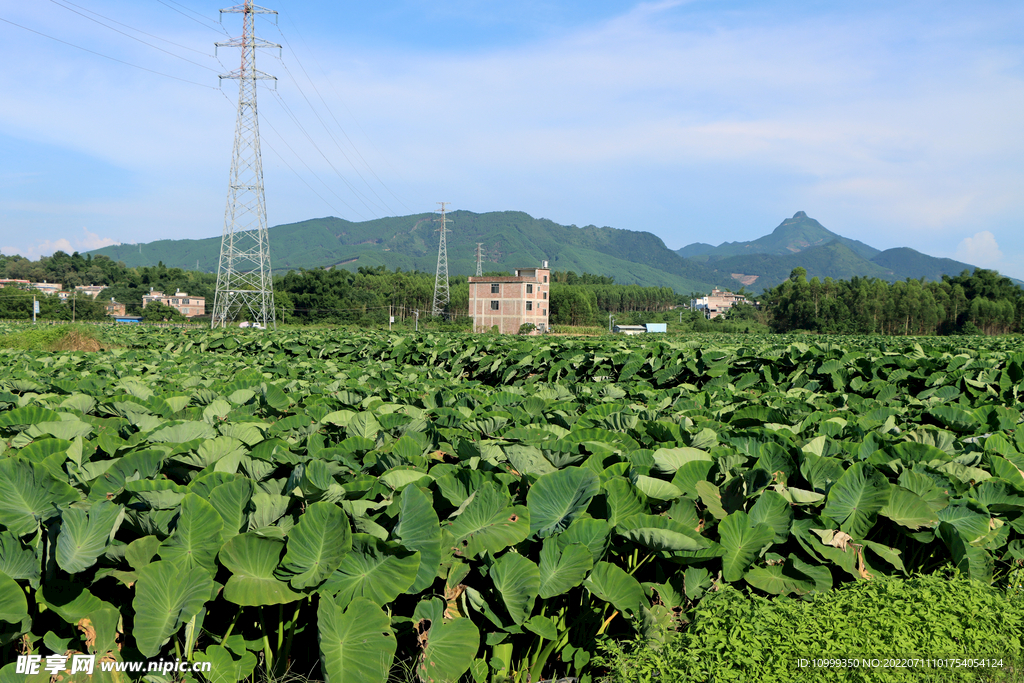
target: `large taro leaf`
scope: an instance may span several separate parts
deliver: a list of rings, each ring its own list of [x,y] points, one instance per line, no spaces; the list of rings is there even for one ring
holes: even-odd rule
[[[638,475],[636,478],[636,487],[647,496],[652,499],[664,501],[672,501],[680,497],[684,493],[681,489],[673,483],[645,475]]]
[[[190,452],[177,455],[174,459],[189,465],[201,468],[206,468],[216,464],[218,471],[222,469],[219,464],[221,460],[231,460],[235,470],[246,451],[245,444],[238,439],[226,436],[219,436],[215,438],[204,440],[194,453]]]
[[[188,493],[183,498],[178,518],[173,533],[162,545],[159,552],[162,559],[174,561],[186,568],[199,566],[215,572],[216,556],[222,544],[221,536],[223,524],[221,517],[211,504],[194,493]]]
[[[1016,490],[1009,482],[997,479],[991,479],[976,485],[968,495],[991,512],[995,513],[1002,512],[1018,512],[1024,510],[1024,493]]]
[[[338,569],[331,574],[317,592],[334,595],[338,604],[345,604],[353,598],[364,597],[379,605],[386,605],[410,589],[416,579],[420,561],[419,553],[392,546],[374,537],[364,534],[352,534],[352,550],[345,555]]]
[[[473,496],[464,509],[450,525],[448,529],[454,538],[456,553],[466,558],[473,558],[484,552],[495,554],[508,547],[524,540],[530,533],[530,511],[525,506],[511,506],[508,494],[490,482],[486,482]]]
[[[653,455],[655,466],[661,474],[674,474],[687,463],[703,461],[709,463],[708,468],[712,462],[712,456],[704,451],[689,447],[680,447],[676,448],[662,448],[655,451]]]
[[[775,537],[775,533],[771,526],[763,523],[752,524],[747,514],[740,510],[727,516],[718,526],[721,546],[724,550],[723,565],[723,578],[730,582],[740,580],[765,545],[772,543]]]
[[[900,486],[916,494],[927,503],[931,510],[937,512],[949,505],[949,497],[948,492],[940,488],[932,478],[924,474],[910,470],[904,470],[900,475],[898,481]]]
[[[604,491],[608,511],[607,515],[608,523],[614,526],[624,519],[636,514],[646,512],[647,508],[642,498],[642,494],[627,480],[622,477],[613,477],[605,482],[602,487]]]
[[[187,488],[168,479],[141,479],[126,482],[124,486],[126,491],[130,492],[137,501],[142,501],[148,508],[156,510],[175,510],[179,508],[182,500],[187,492]]]
[[[890,487],[890,496],[888,502],[879,512],[882,516],[887,517],[897,523],[910,529],[915,530],[925,527],[931,527],[938,523],[938,517],[928,503],[915,493],[893,483]]]
[[[886,477],[873,466],[865,462],[858,462],[850,467],[832,487],[827,496],[827,501],[822,514],[840,523],[842,530],[857,539],[863,539],[874,525],[878,514],[889,501],[890,493],[890,485]]]
[[[56,559],[58,566],[71,574],[81,572],[93,565],[104,552],[125,512],[122,507],[109,501],[103,501],[92,506],[88,513],[81,509],[69,508],[62,515],[60,532],[57,540]]]
[[[210,490],[209,502],[219,514],[223,522],[222,533],[222,540],[227,540],[233,536],[238,534],[247,521],[247,512],[253,495],[254,487],[252,480],[240,476],[233,480],[219,485]]]
[[[37,405],[28,405],[4,412],[0,414],[0,428],[5,427],[22,427],[47,422],[60,421],[61,418],[59,413]]]
[[[256,658],[251,652],[243,651],[237,660],[228,649],[220,645],[211,645],[203,652],[197,652],[194,656],[195,662],[210,663],[210,671],[204,674],[209,683],[235,683],[240,680],[245,680],[251,676],[257,662]]]
[[[600,487],[599,477],[592,470],[576,467],[569,467],[542,476],[530,487],[527,497],[527,503],[530,513],[530,533],[544,538],[565,530],[588,506]]]
[[[152,443],[183,443],[203,439],[212,439],[218,436],[214,427],[204,422],[192,421],[186,421],[159,428],[148,435],[148,440]]]
[[[606,551],[611,528],[606,520],[598,519],[585,519],[581,518],[572,523],[566,531],[554,537],[557,541],[559,549],[564,550],[568,545],[579,543],[588,549],[595,563],[602,559]]]
[[[0,532],[0,572],[16,580],[27,580],[34,588],[38,588],[41,574],[41,567],[35,553],[31,547],[23,545],[20,539],[11,532]]]
[[[3,573],[0,573],[0,622],[6,622],[12,624],[18,624],[28,616],[28,606],[25,593],[14,579]]]
[[[318,638],[321,662],[326,683],[383,683],[387,680],[397,647],[397,643],[390,624],[390,618],[382,609],[367,598],[359,597],[337,601],[322,595],[317,614]]]
[[[185,569],[176,563],[168,561],[160,561],[149,564],[139,571],[139,578],[135,586],[135,597],[132,604],[135,614],[134,636],[138,650],[147,657],[155,657],[164,645],[179,628],[201,610],[211,594],[214,585],[213,578],[209,572],[199,567]]]
[[[441,554],[441,531],[438,518],[431,499],[418,487],[410,486],[403,490],[401,500],[401,510],[398,524],[394,533],[403,546],[420,554],[420,564],[415,581],[409,591],[414,594],[421,592],[430,586],[437,577]]]
[[[815,591],[826,591],[832,588],[833,580],[830,570],[826,567],[805,562],[792,553],[783,564],[775,564],[764,567],[754,567],[745,574],[744,579],[751,585],[766,592],[779,595],[794,593],[800,595]]]
[[[468,670],[479,647],[479,631],[470,618],[456,618],[448,621],[443,618],[444,604],[439,598],[427,601],[421,601],[414,612],[413,621],[418,632],[422,650],[417,662],[416,671],[420,681],[424,683],[444,683],[450,681],[457,681]]]
[[[132,452],[120,458],[92,482],[89,492],[89,500],[98,501],[113,497],[130,481],[145,480],[156,476],[166,455],[164,451],[154,449]]]
[[[751,524],[765,523],[773,529],[776,543],[783,543],[788,539],[791,525],[794,517],[792,508],[787,500],[781,495],[774,491],[763,491],[749,511],[749,515]]]
[[[80,496],[76,490],[64,483],[53,479],[44,466],[9,457],[0,458],[0,524],[16,535],[21,536],[35,531],[40,523],[60,514],[59,508],[78,500]]]
[[[637,614],[647,603],[642,586],[635,578],[620,568],[608,562],[598,562],[594,567],[589,577],[582,583],[595,597],[612,604],[619,612]]]
[[[232,572],[225,586],[223,594],[225,599],[235,604],[243,606],[259,606],[288,603],[303,597],[290,589],[288,584],[276,578],[274,574],[285,546],[282,540],[261,537],[253,533],[246,533],[234,537],[225,543],[219,552],[220,562]]]
[[[644,514],[636,514],[622,521],[616,529],[617,533],[638,544],[656,551],[693,551],[709,548],[711,543],[696,532],[679,522],[664,516]]]
[[[489,574],[497,591],[501,596],[506,608],[514,623],[521,624],[529,617],[540,588],[540,573],[538,567],[530,560],[514,552],[508,552],[501,556],[490,569]]]
[[[539,595],[544,599],[565,593],[581,584],[593,567],[593,556],[587,547],[579,543],[571,543],[560,549],[556,539],[550,538],[545,540],[540,552],[539,565],[540,582]]]
[[[962,572],[971,578],[987,584],[991,583],[994,569],[994,561],[991,555],[984,549],[971,544],[953,524],[944,521],[939,523],[936,530],[938,535],[949,550],[955,566]]]
[[[776,595],[788,595],[794,593],[801,595],[813,591],[815,587],[814,581],[809,577],[794,569],[790,560],[784,564],[750,568],[743,577],[748,584],[765,592]]]
[[[288,532],[287,551],[276,573],[277,578],[288,581],[294,589],[300,590],[317,586],[339,567],[345,555],[351,548],[351,536],[348,519],[343,510],[332,503],[316,502],[306,508],[295,527]]]

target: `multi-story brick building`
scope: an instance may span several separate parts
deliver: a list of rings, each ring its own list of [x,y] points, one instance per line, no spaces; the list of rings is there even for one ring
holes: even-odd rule
[[[469,277],[469,315],[474,319],[474,332],[488,332],[496,325],[501,333],[516,334],[524,323],[533,323],[536,333],[545,332],[549,329],[549,315],[550,271],[546,260],[541,268],[531,268],[517,269],[514,276],[493,276]]]
[[[185,317],[191,317],[205,314],[205,297],[189,296],[187,292],[177,292],[172,295],[165,295],[161,292],[151,290],[149,294],[143,296],[143,309],[151,302],[158,302],[176,309]]]

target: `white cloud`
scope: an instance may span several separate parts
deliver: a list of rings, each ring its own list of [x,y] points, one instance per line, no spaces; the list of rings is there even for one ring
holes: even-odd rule
[[[120,244],[120,242],[108,237],[101,237],[97,234],[91,232],[87,229],[83,227],[83,231],[86,236],[81,240],[76,240],[76,246],[78,251],[88,251],[101,248],[106,246],[110,246]]]
[[[121,243],[109,237],[102,237],[83,227],[84,238],[75,239],[73,244],[68,238],[59,238],[55,240],[43,240],[19,247],[7,246],[0,248],[0,252],[8,255],[19,254],[34,261],[43,256],[48,256],[57,251],[63,251],[67,253],[83,252]]]
[[[957,247],[956,258],[969,264],[989,268],[998,268],[1003,260],[1003,254],[992,232],[988,231],[979,231],[972,237],[968,237],[962,240]]]

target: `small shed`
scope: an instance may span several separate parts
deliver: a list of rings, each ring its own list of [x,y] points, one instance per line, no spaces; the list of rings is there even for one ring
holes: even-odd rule
[[[137,324],[142,322],[142,316],[116,316],[114,319],[116,323]]]
[[[646,328],[646,332],[651,333],[667,333],[667,323],[647,323],[643,326]]]
[[[616,325],[612,328],[614,333],[632,335],[644,334],[649,330],[643,325]]]

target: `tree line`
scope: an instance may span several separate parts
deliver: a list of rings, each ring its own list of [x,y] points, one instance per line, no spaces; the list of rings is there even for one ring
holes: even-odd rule
[[[873,278],[853,278],[849,281],[813,278],[808,282],[804,268],[795,268],[788,279],[762,296],[762,304],[772,330],[783,332],[803,330],[825,333],[903,335],[1000,334],[1024,331],[1024,291],[1009,279],[991,270],[977,269],[931,282],[911,279],[891,283]]]
[[[1000,334],[1024,331],[1024,289],[992,270],[979,269],[933,282],[909,279],[892,283],[873,278],[808,280],[806,270],[796,267],[786,281],[762,294],[760,311],[748,306],[736,307],[727,318],[733,322],[765,324],[778,333],[802,330],[823,333],[908,335],[955,334]],[[0,254],[0,278],[60,282],[68,292],[76,285],[106,285],[96,300],[77,292],[69,301],[11,287],[0,289],[0,319],[31,319],[33,296],[40,304],[40,318],[58,320],[107,320],[106,304],[111,298],[126,305],[126,312],[154,320],[183,320],[174,308],[152,304],[142,309],[142,297],[153,289],[169,295],[179,290],[207,300],[207,316],[212,310],[217,275],[159,265],[131,268],[106,257],[58,252],[37,261]],[[393,270],[380,266],[352,271],[337,268],[292,271],[274,277],[275,301],[279,322],[302,324],[387,324],[391,315],[398,321],[430,318],[435,280],[434,273]],[[636,319],[676,321],[678,309],[699,294],[679,295],[670,288],[615,284],[613,277],[554,270],[551,277],[550,322],[556,325],[590,326],[605,325],[610,314],[622,323]],[[457,325],[468,325],[468,280],[464,275],[449,278],[451,300],[443,318]],[[677,316],[684,329],[698,330],[707,325],[690,314]],[[486,274],[509,276],[505,271]]]

